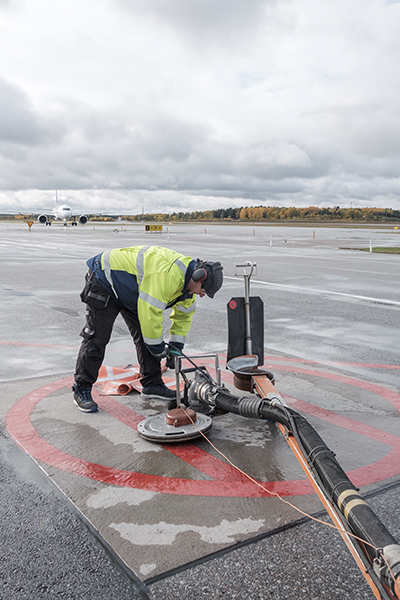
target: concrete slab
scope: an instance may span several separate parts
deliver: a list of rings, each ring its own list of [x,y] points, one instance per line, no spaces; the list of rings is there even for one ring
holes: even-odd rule
[[[158,576],[228,547],[276,529],[298,519],[300,515],[294,507],[311,514],[321,509],[321,505],[304,476],[301,469],[275,424],[228,414],[214,417],[212,429],[206,435],[212,446],[204,438],[181,444],[158,444],[142,439],[135,428],[142,419],[166,411],[165,404],[154,400],[143,400],[138,392],[122,396],[101,396],[97,390],[95,396],[100,408],[98,413],[84,414],[72,404],[71,376],[57,380],[50,378],[1,384],[2,418],[15,441],[31,455],[93,525],[135,574],[142,579]],[[281,357],[269,357],[269,367],[275,370],[278,381],[276,386],[291,406],[306,415],[333,451],[354,482],[366,490],[372,489],[384,481],[400,479],[399,393],[391,389],[344,376],[327,367],[282,362]],[[238,397],[244,393],[233,388],[231,373],[222,372],[227,385]],[[264,484],[262,489],[247,479],[242,472]],[[212,374],[216,374],[207,360],[203,360]],[[228,459],[242,471],[234,470]]]

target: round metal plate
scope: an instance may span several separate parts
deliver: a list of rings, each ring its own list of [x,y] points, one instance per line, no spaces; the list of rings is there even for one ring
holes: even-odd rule
[[[186,425],[175,427],[166,423],[166,418],[165,414],[161,414],[150,417],[140,422],[137,429],[140,436],[148,440],[163,443],[175,443],[181,441],[185,441],[199,437],[203,433],[207,432],[212,427],[212,419],[208,416],[197,413],[196,427],[191,423]]]
[[[234,373],[234,386],[238,389],[251,392],[253,391],[253,382],[252,377],[258,375],[265,375],[271,381],[274,386],[275,382],[275,378],[274,374],[264,369],[258,368],[258,355],[243,355],[229,360],[226,367]]]

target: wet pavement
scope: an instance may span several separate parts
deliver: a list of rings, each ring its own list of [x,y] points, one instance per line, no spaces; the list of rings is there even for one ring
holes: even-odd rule
[[[162,244],[193,256],[224,263],[225,284],[214,300],[200,299],[185,351],[190,355],[217,352],[221,361],[223,382],[237,395],[231,374],[225,370],[227,335],[226,304],[232,296],[243,296],[243,277],[235,277],[235,262],[257,261],[257,273],[252,276],[251,293],[262,297],[265,305],[265,367],[276,373],[276,387],[289,405],[305,415],[337,457],[353,482],[360,488],[395,537],[400,540],[399,502],[400,476],[400,400],[398,346],[400,283],[398,256],[370,254],[342,248],[400,244],[398,230],[318,229],[285,227],[168,225],[162,234],[145,234],[143,225],[91,225],[85,228],[41,227],[0,223],[2,322],[0,380],[0,422],[5,426],[4,443],[10,448],[10,435],[42,469],[41,478],[27,484],[54,506],[55,516],[62,506],[67,520],[77,518],[68,538],[97,537],[107,550],[92,547],[101,554],[102,567],[120,582],[105,597],[70,582],[69,597],[234,598],[370,598],[374,597],[337,534],[322,525],[305,519],[295,508],[316,515],[322,508],[286,442],[274,424],[227,414],[216,416],[207,438],[181,444],[161,445],[140,438],[136,426],[143,418],[166,411],[164,403],[143,400],[136,390],[125,396],[103,396],[95,392],[101,410],[95,414],[83,414],[73,405],[70,387],[83,319],[83,307],[79,299],[88,257],[108,248],[140,244]],[[122,321],[118,321],[104,362],[111,366],[135,365],[136,356]],[[48,518],[53,510],[45,508],[42,522],[50,524],[52,543],[61,542],[63,525]],[[33,542],[44,581],[46,543]],[[52,581],[34,597],[54,597],[61,592]],[[12,575],[4,597],[18,597]],[[7,467],[18,470],[17,454],[10,454]],[[19,504],[29,514],[30,490]],[[265,484],[263,489],[251,482],[242,472]],[[17,570],[13,564],[4,566],[4,572]],[[43,490],[44,472],[50,487]],[[85,524],[81,533],[77,514]],[[41,502],[36,503],[39,524]],[[79,556],[71,549],[71,562]],[[212,361],[204,360],[213,374]]]

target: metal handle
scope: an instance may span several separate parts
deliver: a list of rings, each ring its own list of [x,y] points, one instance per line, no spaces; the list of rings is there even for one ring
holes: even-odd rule
[[[250,279],[253,273],[253,272],[257,273],[257,263],[253,263],[247,260],[244,264],[235,264],[235,277],[236,275],[236,268],[244,268],[243,278],[244,276],[244,301],[245,323],[245,349],[246,355],[252,355],[251,325],[250,316]],[[249,272],[246,270],[249,269]]]

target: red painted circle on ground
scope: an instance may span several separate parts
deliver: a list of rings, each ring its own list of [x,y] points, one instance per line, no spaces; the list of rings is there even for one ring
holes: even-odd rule
[[[261,482],[266,489],[264,490],[250,481],[237,470],[190,443],[163,446],[166,450],[171,452],[212,479],[213,480],[196,480],[161,476],[122,470],[90,462],[68,454],[49,444],[36,430],[31,421],[31,414],[40,401],[55,391],[71,385],[73,380],[69,377],[40,388],[21,398],[9,411],[6,418],[6,427],[18,445],[35,459],[62,470],[109,484],[171,494],[234,497],[257,497],[270,496],[272,492],[283,496],[292,495],[301,495],[314,493],[312,486],[307,479],[287,481]],[[348,473],[354,484],[359,486],[374,483],[400,474],[400,437],[363,424],[300,400],[292,399],[293,407],[326,421],[387,445],[392,448],[384,458],[370,465],[354,469]],[[309,374],[362,388],[379,395],[389,402],[400,412],[400,395],[383,387],[348,377],[308,369],[275,365],[274,369],[296,373]],[[95,398],[102,409],[134,430],[143,417],[111,397],[105,398],[100,396]]]

